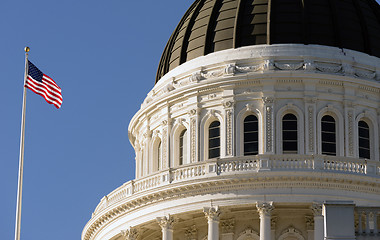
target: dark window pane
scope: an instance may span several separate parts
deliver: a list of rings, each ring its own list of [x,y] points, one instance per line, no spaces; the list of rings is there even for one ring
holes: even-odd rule
[[[210,139],[209,142],[209,148],[213,148],[221,146],[220,145],[220,138],[212,138],[214,139]]]
[[[248,115],[244,120],[244,155],[254,155],[258,154],[258,122],[257,117],[253,115]]]
[[[336,125],[335,120],[332,116],[326,115],[321,119],[321,126],[322,154],[331,155],[336,155]]]
[[[298,129],[297,124],[298,124],[296,116],[292,114],[287,114],[283,117],[282,122],[282,139],[283,143],[282,145],[283,149],[283,153],[297,153],[298,151]]]
[[[214,148],[216,149],[209,149],[209,158],[215,158],[220,156],[220,149],[218,148]]]
[[[370,143],[369,128],[368,124],[364,121],[359,121],[358,125],[359,143],[359,157],[361,158],[365,158],[370,159]]]
[[[209,158],[213,158],[221,156],[220,155],[220,123],[219,121],[215,121],[211,123],[209,127]]]

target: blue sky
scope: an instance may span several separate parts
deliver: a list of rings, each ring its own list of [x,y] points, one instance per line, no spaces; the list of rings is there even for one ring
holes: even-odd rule
[[[79,239],[83,228],[101,198],[125,182],[134,178],[134,152],[128,140],[127,131],[128,123],[154,84],[157,65],[167,40],[192,0],[180,1],[176,0],[146,1],[116,0],[103,1],[75,0],[58,1],[52,0],[1,0],[0,5],[0,66],[2,89],[0,96],[0,192],[0,239],[5,240],[14,238],[18,164],[24,66],[24,46],[30,46],[30,60],[46,74],[52,77],[62,88],[64,102],[60,110],[46,103],[44,99],[28,90],[27,99],[24,181],[21,240],[40,240],[51,239],[60,240]]]
[[[0,98],[0,192],[0,239],[13,239],[15,218],[20,130],[24,66],[24,46],[30,46],[30,60],[46,74],[52,77],[62,87],[64,102],[60,110],[46,103],[40,96],[28,91],[27,102],[23,205],[21,235],[22,240],[43,240],[47,239],[62,240],[79,239],[83,228],[101,198],[125,182],[134,178],[134,152],[128,140],[127,131],[128,123],[153,85],[157,66],[164,47],[172,32],[192,0],[149,0],[145,1],[117,0],[100,1],[96,0],[68,0],[64,1],[48,0],[1,0],[0,5],[0,68],[2,87]]]

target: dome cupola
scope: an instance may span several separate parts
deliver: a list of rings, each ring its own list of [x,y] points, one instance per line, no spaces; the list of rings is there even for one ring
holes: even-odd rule
[[[170,38],[166,46],[160,61],[156,77],[156,82],[169,71],[182,64],[192,59],[222,50],[262,44],[314,44],[345,48],[362,52],[375,56],[380,57],[380,8],[375,0],[196,0],[185,14]]]

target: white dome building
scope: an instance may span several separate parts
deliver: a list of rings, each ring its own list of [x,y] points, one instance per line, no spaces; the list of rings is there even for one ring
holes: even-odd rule
[[[123,184],[101,200],[83,231],[81,240],[205,240],[265,240],[380,239],[378,217],[380,210],[380,169],[379,154],[380,94],[380,6],[372,0],[196,0],[184,16],[168,42],[160,62],[155,85],[129,124],[129,138],[136,152],[136,179]]]

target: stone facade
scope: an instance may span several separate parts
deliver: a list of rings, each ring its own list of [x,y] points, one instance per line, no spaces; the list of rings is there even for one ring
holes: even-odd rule
[[[379,238],[378,214],[380,209],[380,167],[379,156],[380,90],[380,59],[359,52],[331,47],[312,45],[283,44],[267,46],[260,45],[227,50],[214,53],[187,62],[167,73],[148,94],[140,109],[132,119],[128,129],[130,140],[136,151],[136,179],[126,183],[103,198],[95,210],[92,217],[83,230],[82,240],[157,239],[169,240],[191,239],[252,240],[284,240],[291,239],[306,240],[336,239],[375,239]],[[244,118],[252,114],[258,118],[258,155],[244,156]],[[288,155],[283,148],[283,117],[287,114],[293,114],[297,120],[297,151]],[[336,155],[322,154],[322,120],[323,116],[330,116],[335,120]],[[209,126],[214,120],[220,123],[220,157],[209,158]],[[369,126],[369,158],[359,158],[359,129],[358,125],[361,120]],[[181,150],[180,135],[186,130],[186,143]],[[346,214],[344,219],[339,218],[335,210]],[[335,220],[342,224],[331,224]]]

